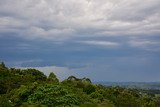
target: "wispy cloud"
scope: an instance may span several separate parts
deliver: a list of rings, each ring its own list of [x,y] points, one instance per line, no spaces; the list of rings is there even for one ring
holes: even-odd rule
[[[121,44],[115,43],[117,42],[104,41],[80,41],[80,43],[82,43],[90,45],[94,45],[108,47],[116,47],[120,45]]]
[[[159,51],[160,49],[160,42],[159,42],[155,40],[154,41],[152,40],[145,40],[141,39],[143,40],[139,39],[138,40],[136,39],[134,40],[129,41],[129,45],[132,47],[145,49],[146,50],[155,51]]]
[[[160,42],[156,42],[147,40],[137,41],[132,41],[134,40],[130,41],[130,44],[133,46],[145,46],[154,45],[158,45],[159,43]]]

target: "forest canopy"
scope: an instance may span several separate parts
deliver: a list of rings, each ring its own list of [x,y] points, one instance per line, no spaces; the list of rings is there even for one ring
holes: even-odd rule
[[[44,75],[44,73],[38,70],[34,69],[23,69],[9,68],[4,65],[3,61],[0,65],[0,107],[159,107],[160,105],[160,97],[154,94],[155,93],[150,94],[143,90],[135,89],[131,89],[119,87],[106,87],[102,85],[98,84],[93,84],[90,79],[85,77],[83,78],[78,78],[74,76],[70,76],[66,79],[62,81],[59,81],[55,74],[52,71],[49,76]]]

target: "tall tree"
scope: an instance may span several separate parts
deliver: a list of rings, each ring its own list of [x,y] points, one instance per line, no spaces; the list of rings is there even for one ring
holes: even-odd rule
[[[5,64],[3,63],[5,62],[1,62],[0,67],[1,68],[6,68]]]
[[[48,77],[47,80],[49,83],[58,83],[59,81],[55,74],[52,72],[51,72]]]

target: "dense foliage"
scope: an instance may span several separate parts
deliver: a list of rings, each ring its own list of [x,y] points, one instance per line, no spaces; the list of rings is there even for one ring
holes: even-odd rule
[[[80,79],[73,76],[68,77],[67,79],[61,82],[59,82],[59,81],[54,73],[50,73],[48,77],[46,76],[41,72],[37,70],[33,69],[27,69],[23,70],[19,69],[11,68],[6,67],[4,63],[0,63],[0,107],[160,107],[160,96],[154,93],[156,92],[154,91],[150,92],[149,90],[131,89],[124,88],[120,87],[104,87],[106,86],[92,84],[91,80],[88,78],[84,78]],[[159,90],[155,91],[158,92],[159,94]]]

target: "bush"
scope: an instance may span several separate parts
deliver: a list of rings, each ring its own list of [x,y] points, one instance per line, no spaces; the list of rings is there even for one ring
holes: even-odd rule
[[[74,107],[79,105],[79,101],[77,96],[73,94],[70,90],[62,86],[58,85],[53,85],[49,84],[51,85],[42,86],[37,89],[34,93],[35,94],[30,95],[27,102],[30,104],[39,104],[49,106],[66,106],[64,107],[68,106],[72,107],[72,106]]]

